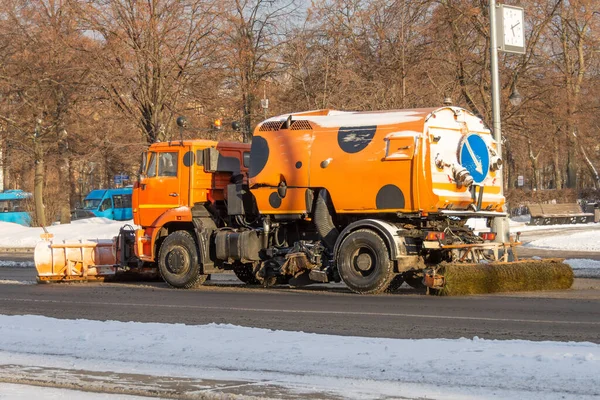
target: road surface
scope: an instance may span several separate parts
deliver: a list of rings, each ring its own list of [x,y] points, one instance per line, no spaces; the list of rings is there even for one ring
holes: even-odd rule
[[[224,323],[264,328],[343,335],[401,338],[454,338],[478,336],[482,338],[600,342],[600,280],[578,278],[573,289],[566,291],[500,294],[463,297],[440,297],[426,296],[422,291],[406,288],[393,295],[364,296],[351,293],[343,284],[314,285],[301,289],[292,289],[284,286],[268,289],[241,286],[233,275],[217,275],[210,284],[194,290],[177,290],[169,288],[163,282],[35,284],[35,270],[31,268],[5,268],[0,268],[0,309],[4,315],[34,314],[60,318],[197,324]]]
[[[445,298],[426,296],[424,292],[405,287],[394,295],[363,296],[352,293],[342,284],[313,285],[303,289],[245,287],[231,274],[215,275],[207,285],[195,290],[174,290],[160,282],[111,283],[35,284],[35,269],[21,266],[32,264],[33,253],[0,253],[0,260],[13,262],[21,267],[0,267],[0,313],[7,315],[31,314],[59,318],[196,324],[225,323],[252,327],[342,335],[399,338],[467,338],[510,339],[600,342],[600,279],[576,279],[573,288],[568,291],[516,293]],[[317,389],[300,395],[276,385],[258,385],[254,382],[198,381],[180,378],[109,374],[111,379],[93,371],[23,368],[16,365],[6,365],[0,367],[0,381],[69,388],[76,382],[79,389],[100,392],[123,393],[176,398],[220,398],[237,395],[270,398],[337,398]],[[581,258],[600,260],[600,253],[586,253],[542,250],[524,247],[519,249],[519,256]],[[526,233],[521,239],[526,242],[540,236]],[[197,391],[201,385],[206,391]]]

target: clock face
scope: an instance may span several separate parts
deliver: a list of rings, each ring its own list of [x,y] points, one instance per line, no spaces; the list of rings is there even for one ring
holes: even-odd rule
[[[523,15],[523,10],[519,9],[511,8],[504,6],[503,9],[503,19],[504,45],[520,47],[524,47],[524,38]]]

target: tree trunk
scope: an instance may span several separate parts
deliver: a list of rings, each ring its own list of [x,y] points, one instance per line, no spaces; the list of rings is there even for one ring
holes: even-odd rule
[[[510,141],[507,138],[502,149],[503,151],[502,159],[506,161],[505,166],[502,167],[503,184],[505,188],[516,188],[516,184],[513,178],[515,169],[515,159],[510,155],[512,154]]]
[[[582,156],[584,162],[590,174],[593,183],[595,188],[600,188],[600,175],[598,171],[588,156],[584,146],[580,142],[577,135],[575,133],[573,139]]]
[[[0,190],[5,190],[9,189],[9,183],[8,162],[9,158],[8,157],[8,141],[5,137],[1,144],[0,151],[0,162],[1,166],[0,175]]]
[[[60,224],[67,224],[71,222],[70,215],[70,175],[69,173],[70,169],[68,153],[68,149],[67,134],[66,130],[62,129],[59,133],[58,146],[59,150],[58,171],[58,181],[59,190],[58,194],[60,202]]]
[[[245,89],[243,95],[243,126],[242,124],[243,130],[243,143],[250,143],[252,136],[252,111],[253,95],[251,94],[249,89]]]
[[[42,227],[46,226],[45,211],[43,201],[44,172],[43,148],[39,138],[35,136],[34,141],[35,173],[34,178],[34,193],[35,211],[37,223]],[[37,131],[40,128],[36,128]]]
[[[528,139],[528,143],[529,157],[531,163],[532,169],[532,176],[533,180],[532,184],[532,188],[535,188],[536,190],[540,190],[540,180],[539,159],[538,161],[539,154],[534,156],[533,147],[530,139]]]
[[[554,188],[559,190],[563,188],[563,180],[562,167],[560,157],[561,151],[562,151],[559,145],[557,138],[558,135],[554,135],[553,146],[553,166],[554,184]]]
[[[577,145],[573,136],[574,135],[569,135],[568,142],[567,140],[568,146],[567,175],[567,188],[571,188],[573,189],[577,187],[577,167],[576,156],[575,154]],[[573,130],[574,128],[570,126],[569,131]]]

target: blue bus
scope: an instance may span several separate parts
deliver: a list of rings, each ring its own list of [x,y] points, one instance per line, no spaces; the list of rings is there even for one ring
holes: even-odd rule
[[[7,190],[0,193],[0,221],[11,222],[26,226],[30,226],[31,222],[31,217],[29,213],[25,211],[25,202],[32,197],[32,194],[19,189]]]
[[[83,204],[83,209],[91,211],[97,216],[120,221],[125,220],[129,220],[133,218],[132,209],[132,187],[128,187],[117,189],[103,189],[93,190],[85,197]]]

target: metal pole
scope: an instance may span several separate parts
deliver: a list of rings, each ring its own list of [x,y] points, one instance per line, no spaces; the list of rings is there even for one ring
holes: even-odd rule
[[[501,122],[500,97],[500,86],[498,62],[497,28],[496,23],[496,0],[489,0],[490,31],[490,50],[491,70],[492,92],[492,121],[494,138],[497,143],[497,153],[502,159]],[[508,220],[506,217],[498,217],[493,219],[492,230],[497,233],[496,242],[507,242],[509,229]],[[502,181],[500,194],[504,196],[504,174],[502,170]]]

